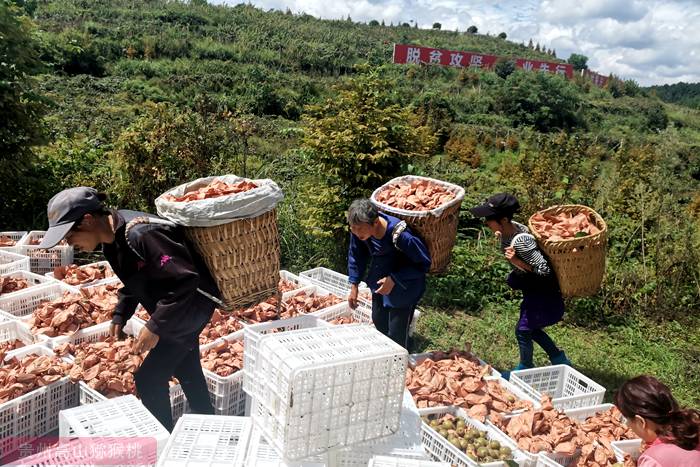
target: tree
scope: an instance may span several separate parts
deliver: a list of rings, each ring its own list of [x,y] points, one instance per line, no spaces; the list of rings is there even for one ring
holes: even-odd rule
[[[552,51],[552,55],[555,59],[556,57],[556,51],[554,48]]]
[[[369,22],[369,26],[370,26],[374,27],[379,26],[379,22],[376,20],[372,20]]]
[[[432,29],[438,30],[441,30],[441,23],[437,22],[435,22],[434,24],[433,22]]]
[[[45,142],[45,136],[41,122],[46,109],[45,100],[33,91],[33,76],[42,70],[43,65],[39,59],[39,44],[35,41],[34,31],[35,27],[23,10],[6,0],[0,0],[0,61],[0,107],[2,114],[0,121],[0,180],[4,180],[0,187],[0,211],[4,220],[18,227],[30,225],[32,212],[36,209],[36,205],[45,202],[48,193],[41,193],[41,186],[32,184],[31,173],[27,171],[34,163],[34,155],[32,147]]]
[[[573,66],[574,70],[579,71],[588,69],[587,63],[588,57],[584,55],[572,53],[568,59],[567,62]]]
[[[405,28],[410,28],[410,24],[405,22],[400,25]]]
[[[505,40],[507,38],[507,34],[504,32],[502,32],[498,34],[498,38]]]
[[[534,45],[532,40],[531,37],[528,44],[528,48],[533,49],[534,49]]]
[[[537,73],[518,72],[510,74],[502,84],[496,98],[496,108],[505,116],[510,118],[515,126],[534,126],[538,131],[547,132],[573,128],[580,122],[578,116],[581,99],[576,87],[563,77],[546,73]]]
[[[381,22],[381,26],[384,27],[385,27],[385,22],[383,19]]]
[[[494,67],[494,71],[497,75],[503,79],[505,79],[513,73],[516,69],[516,65],[515,61],[506,59],[499,59],[496,63]]]
[[[413,158],[420,157],[430,152],[435,140],[429,130],[416,124],[415,114],[411,109],[392,102],[391,93],[394,84],[379,76],[378,70],[360,66],[356,75],[350,79],[346,86],[337,90],[338,94],[320,104],[307,107],[303,120],[306,126],[303,142],[304,150],[308,152],[311,172],[304,191],[304,209],[300,222],[312,233],[322,236],[332,236],[343,246],[347,240],[346,222],[343,215],[353,199],[369,196],[374,189],[392,177],[398,175]]]
[[[470,34],[476,34],[478,33],[478,29],[475,25],[471,25],[467,30],[467,33]]]
[[[120,134],[115,143],[115,148],[109,155],[122,175],[115,183],[114,190],[120,204],[141,209],[150,209],[154,199],[168,189],[185,181],[210,175],[216,171],[222,161],[231,159],[234,152],[231,148],[232,138],[237,138],[238,132],[234,125],[211,114],[205,115],[188,110],[179,110],[167,104],[147,104],[143,116]],[[234,167],[237,172],[241,167]]]
[[[207,0],[190,0],[190,3],[194,6],[206,6],[207,4]]]
[[[539,42],[538,42],[535,48],[536,53],[537,52],[540,52],[540,46]]]

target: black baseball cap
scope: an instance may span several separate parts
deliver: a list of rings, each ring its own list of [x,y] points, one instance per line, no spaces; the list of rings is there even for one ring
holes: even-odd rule
[[[47,207],[47,214],[49,222],[49,228],[38,247],[43,248],[52,248],[63,240],[68,233],[85,214],[98,211],[104,207],[102,202],[106,199],[106,195],[99,193],[94,189],[89,187],[76,187],[61,191],[52,197],[49,201]]]
[[[498,193],[486,199],[484,203],[470,209],[470,212],[476,217],[485,217],[485,218],[501,216],[508,216],[513,214],[520,209],[520,205],[516,197],[507,193]]]

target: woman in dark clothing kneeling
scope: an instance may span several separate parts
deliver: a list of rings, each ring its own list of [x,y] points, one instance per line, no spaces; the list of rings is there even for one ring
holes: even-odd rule
[[[408,348],[408,332],[416,306],[425,291],[426,274],[430,268],[431,260],[427,247],[422,240],[413,234],[402,220],[379,212],[367,198],[353,201],[347,212],[347,219],[350,226],[351,234],[348,261],[349,280],[351,284],[349,303],[352,309],[357,308],[358,285],[364,278],[370,260],[366,281],[372,292],[372,319],[376,328],[403,347]]]

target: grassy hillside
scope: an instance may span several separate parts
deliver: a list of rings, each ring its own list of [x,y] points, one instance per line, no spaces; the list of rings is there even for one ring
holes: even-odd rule
[[[700,111],[663,102],[635,84],[614,81],[604,90],[579,77],[572,81],[537,73],[465,70],[389,64],[394,41],[504,55],[547,59],[551,57],[502,39],[444,31],[367,25],[258,10],[250,6],[198,6],[158,0],[60,0],[32,2],[32,48],[44,65],[41,71],[32,70],[31,91],[47,102],[41,118],[34,119],[44,130],[44,143],[31,146],[31,155],[7,154],[23,162],[7,169],[15,183],[0,195],[3,211],[1,230],[43,225],[45,202],[49,195],[67,186],[89,184],[107,192],[115,205],[153,210],[152,199],[167,188],[196,177],[222,172],[276,179],[286,192],[279,210],[284,267],[295,271],[322,264],[344,270],[343,244],[348,234],[336,221],[353,195],[367,195],[375,184],[403,172],[427,175],[461,184],[467,189],[452,266],[447,274],[430,279],[418,342],[421,348],[443,348],[471,341],[484,357],[504,367],[517,363],[513,331],[518,297],[503,284],[508,268],[485,229],[468,214],[467,208],[492,193],[506,189],[518,195],[523,205],[522,222],[537,209],[554,204],[579,203],[593,207],[607,220],[610,236],[606,281],[598,296],[568,301],[565,322],[553,330],[577,365],[613,389],[625,378],[641,372],[655,373],[671,384],[684,402],[700,405],[700,391],[690,370],[700,359],[700,149]]]

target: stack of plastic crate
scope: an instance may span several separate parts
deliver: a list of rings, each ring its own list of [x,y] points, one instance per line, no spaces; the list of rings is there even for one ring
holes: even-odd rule
[[[266,324],[244,328],[245,339],[244,388],[253,398],[251,415],[255,424],[285,461],[296,461],[353,445],[390,436],[398,432],[408,354],[404,349],[371,327],[362,325],[308,327],[284,332],[276,332]],[[277,324],[283,326],[292,319]]]
[[[243,467],[246,449],[252,427],[250,418],[246,417],[186,414],[178,420],[168,441],[158,460],[158,467]]]
[[[0,251],[0,274],[4,274],[16,271],[29,271],[30,268],[29,263],[29,257],[9,251]]]
[[[155,463],[157,454],[163,450],[170,434],[134,395],[127,395],[95,403],[61,411],[59,417],[59,436],[62,442],[74,438],[138,438],[142,444],[143,456],[139,463],[150,464]]]
[[[35,243],[43,238],[46,232],[44,231],[31,231],[20,240],[17,245],[17,251],[21,254],[30,257],[30,270],[35,273],[42,275],[53,271],[55,267],[70,265],[73,261],[73,256],[74,252],[73,247],[66,244],[60,244],[52,248],[46,249],[42,249]]]
[[[21,444],[41,436],[49,434],[58,428],[59,411],[78,406],[76,386],[66,376],[57,381],[31,391],[19,397],[0,404],[0,453],[6,455],[17,450]],[[19,359],[32,354],[50,356],[54,356],[54,351],[41,344],[34,344],[9,352],[4,360],[8,360],[15,357]]]
[[[27,231],[4,231],[0,233],[0,237],[5,237],[15,242],[15,245],[11,246],[6,246],[0,247],[0,251],[15,253],[19,252],[17,244],[27,235]]]
[[[217,415],[234,415],[241,416],[245,414],[247,396],[243,389],[243,371],[241,370],[227,376],[221,376],[215,372],[204,369],[203,372],[206,380],[213,406]],[[227,336],[220,338],[213,342],[200,347],[200,353],[203,353],[209,349],[235,342],[243,342],[244,338],[244,330],[239,330]]]

